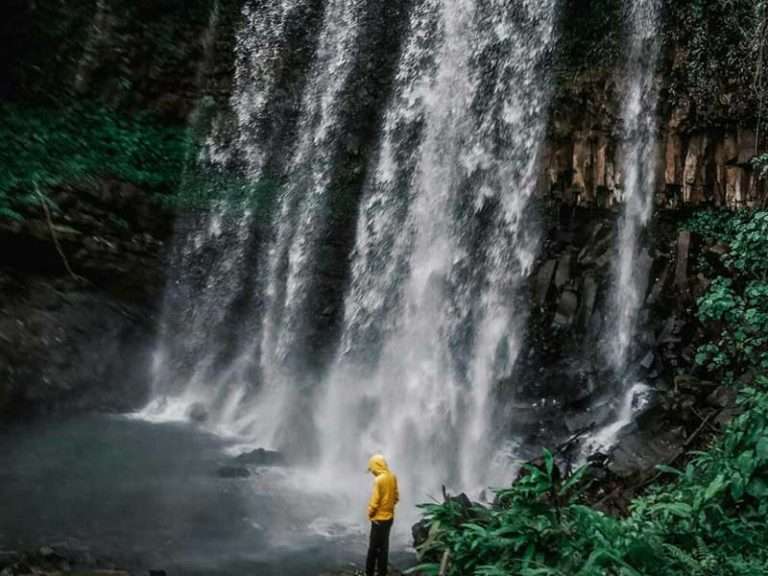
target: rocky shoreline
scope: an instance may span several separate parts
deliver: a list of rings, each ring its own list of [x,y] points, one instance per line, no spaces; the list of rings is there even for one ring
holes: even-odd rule
[[[97,560],[93,558],[86,552],[63,551],[53,547],[46,546],[32,551],[24,552],[0,551],[0,576],[61,576],[69,574],[73,576],[169,576],[165,569],[151,569],[138,572],[124,570],[110,563]],[[316,576],[361,576],[365,573],[362,567],[352,565],[338,570],[320,572]],[[402,576],[402,572],[396,569],[391,569],[388,576]]]

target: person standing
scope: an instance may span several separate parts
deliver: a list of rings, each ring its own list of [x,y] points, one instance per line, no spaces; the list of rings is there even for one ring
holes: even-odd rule
[[[388,567],[389,537],[394,518],[394,509],[399,500],[397,478],[389,469],[384,456],[377,454],[370,458],[368,465],[368,471],[374,475],[373,491],[368,506],[368,517],[371,522],[370,539],[366,565],[366,576],[387,576]]]

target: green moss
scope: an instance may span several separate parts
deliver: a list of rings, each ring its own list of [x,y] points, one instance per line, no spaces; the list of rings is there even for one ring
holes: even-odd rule
[[[169,195],[174,193],[180,180],[186,153],[186,133],[183,129],[158,123],[153,117],[145,115],[126,116],[99,106],[79,104],[65,109],[41,108],[27,108],[14,105],[0,105],[0,166],[4,167],[0,174],[0,216],[18,217],[18,206],[28,200],[35,186],[43,189],[66,184],[76,184],[97,178],[111,178],[136,184],[152,191]]]

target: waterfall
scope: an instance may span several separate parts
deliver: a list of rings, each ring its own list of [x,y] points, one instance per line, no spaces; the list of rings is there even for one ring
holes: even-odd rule
[[[643,244],[643,234],[652,216],[657,170],[657,104],[658,96],[655,78],[660,51],[659,23],[661,8],[661,0],[632,0],[628,8],[628,41],[624,96],[622,108],[623,128],[623,152],[621,158],[623,177],[623,211],[618,222],[618,247],[614,265],[614,278],[610,303],[611,329],[608,334],[605,357],[608,365],[619,382],[616,401],[617,409],[614,419],[592,435],[586,445],[586,453],[600,449],[607,449],[614,445],[621,430],[634,419],[633,400],[645,393],[646,387],[635,380],[630,366],[633,341],[636,335],[638,316],[644,303],[652,260]]]
[[[528,217],[529,200],[535,188],[540,146],[544,136],[548,89],[543,63],[554,36],[555,0],[509,4],[462,0],[425,0],[416,6],[397,74],[395,94],[387,110],[380,150],[372,161],[360,214],[339,355],[329,378],[319,422],[324,459],[331,467],[357,469],[367,454],[380,449],[395,462],[413,495],[439,489],[441,481],[475,487],[485,485],[495,448],[492,402],[498,382],[511,374],[519,349],[527,309],[515,305],[515,297],[533,262],[537,237]]]
[[[296,150],[288,167],[289,180],[280,200],[276,237],[269,248],[266,305],[263,320],[261,367],[266,389],[258,402],[256,422],[270,422],[272,428],[266,433],[279,446],[307,444],[311,439],[313,430],[311,409],[303,405],[310,398],[303,384],[302,363],[295,357],[305,352],[300,343],[306,317],[306,301],[313,296],[307,284],[312,270],[312,260],[317,257],[318,234],[326,216],[326,205],[333,165],[332,154],[334,140],[340,136],[337,131],[341,110],[340,102],[341,92],[353,64],[354,46],[360,29],[356,24],[364,3],[344,0],[330,0],[325,9],[325,18],[309,86],[304,98]]]
[[[271,2],[245,2],[242,9],[242,24],[236,36],[234,85],[230,104],[234,128],[221,116],[215,119],[201,150],[198,166],[202,182],[193,183],[185,178],[184,186],[202,186],[212,199],[208,209],[179,217],[171,262],[172,271],[165,299],[158,346],[153,367],[153,400],[142,414],[151,419],[184,419],[203,406],[205,411],[197,416],[222,433],[238,433],[243,428],[241,403],[258,385],[258,341],[261,294],[265,290],[258,279],[264,266],[263,247],[270,237],[270,224],[262,189],[256,184],[264,178],[270,143],[263,135],[269,123],[269,104],[275,97],[279,64],[289,48],[286,42],[286,28],[292,18],[299,17],[308,3],[300,0],[278,0]]]
[[[643,254],[641,236],[652,214],[657,169],[656,146],[657,122],[657,94],[655,75],[660,49],[659,28],[660,0],[632,0],[629,17],[630,24],[626,74],[626,85],[622,114],[624,125],[624,151],[622,159],[623,173],[624,210],[619,223],[619,252],[615,270],[616,286],[612,295],[617,318],[610,356],[611,363],[618,372],[626,367],[639,311],[645,296],[649,270],[648,257]]]
[[[395,66],[373,148],[366,156],[347,282],[335,288],[345,294],[329,369],[313,357],[312,315],[318,309],[316,289],[328,229],[335,221],[331,210],[339,151],[344,149],[354,74],[372,67],[365,59],[364,21],[378,1],[261,0],[245,3],[236,48],[236,70],[230,114],[216,117],[197,163],[215,193],[221,180],[228,195],[214,194],[210,208],[180,220],[154,371],[154,396],[142,416],[153,419],[193,418],[216,431],[297,456],[320,455],[321,467],[337,481],[345,476],[361,487],[356,474],[372,451],[384,450],[402,477],[408,494],[420,498],[443,483],[472,488],[508,480],[512,463],[504,449],[505,431],[495,419],[494,401],[503,383],[511,378],[521,347],[528,313],[524,288],[538,248],[538,229],[530,200],[536,189],[551,86],[547,65],[555,34],[558,0],[491,2],[480,0],[417,0],[412,3]],[[292,21],[312,12],[313,5],[323,7],[301,91],[287,159],[275,161],[275,109],[287,91],[280,71],[290,49],[286,37]],[[259,187],[278,174],[280,191],[272,197]],[[235,173],[235,199],[227,185]]]

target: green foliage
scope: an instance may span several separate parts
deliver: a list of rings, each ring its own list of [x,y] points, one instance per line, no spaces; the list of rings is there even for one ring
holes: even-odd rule
[[[618,63],[622,52],[622,26],[618,24],[623,20],[623,3],[619,0],[594,0],[587,3],[577,0],[568,0],[562,3],[561,14],[562,26],[558,49],[558,70],[567,77],[582,70],[594,70],[595,65],[609,67]]]
[[[734,237],[743,221],[745,214],[728,210],[706,210],[695,213],[685,224],[685,228],[700,235],[710,242],[722,241],[727,243]]]
[[[223,171],[195,166],[196,138],[192,132],[179,127],[163,125],[150,115],[127,116],[96,105],[77,105],[62,109],[40,108],[24,108],[13,105],[1,105],[0,110],[0,161],[0,218],[20,219],[25,204],[40,201],[33,195],[36,188],[43,192],[59,185],[75,186],[87,184],[94,179],[107,178],[135,184],[154,196],[156,200],[174,209],[186,211],[203,211],[214,205],[236,211],[248,210],[256,217],[267,221],[279,191],[278,183],[268,180],[253,182],[233,171]]]
[[[673,100],[689,100],[698,123],[707,125],[736,120],[755,121],[757,113],[760,87],[755,84],[756,67],[761,66],[765,69],[766,62],[759,60],[760,47],[763,36],[766,4],[764,0],[688,0],[670,3],[666,20],[668,37],[678,49],[676,56],[669,92]]]
[[[551,454],[546,451],[541,466],[525,466],[521,477],[512,487],[498,492],[494,505],[463,508],[455,500],[423,506],[431,528],[429,538],[419,551],[429,561],[414,570],[424,574],[437,574],[445,550],[449,552],[451,576],[606,576],[751,576],[768,572],[768,427],[768,212],[699,212],[686,225],[710,242],[725,244],[718,267],[726,276],[716,277],[698,303],[697,315],[709,335],[697,354],[698,364],[728,381],[737,382],[736,376],[753,369],[758,374],[751,387],[739,390],[738,413],[720,440],[706,452],[699,452],[683,470],[659,465],[668,483],[652,486],[645,495],[633,501],[627,518],[611,517],[586,505],[579,494],[589,476],[589,469],[581,469],[572,476],[561,480]]]
[[[758,387],[742,390],[740,401],[741,414],[732,422],[721,441],[710,451],[698,455],[684,470],[659,467],[676,478],[671,485],[660,486],[633,502],[628,518],[613,518],[583,504],[579,495],[589,471],[581,469],[568,479],[559,480],[550,453],[545,453],[543,466],[526,466],[524,476],[510,488],[498,492],[495,506],[464,509],[454,501],[423,506],[432,528],[430,539],[419,551],[427,557],[441,558],[444,550],[449,550],[451,575],[598,576],[685,576],[692,575],[743,576],[768,573],[768,551],[764,545],[768,536],[768,378],[759,378]],[[438,564],[428,562],[415,570],[426,574],[437,573]]]
[[[742,294],[737,293],[730,279],[718,278],[699,302],[698,318],[704,323],[713,324],[719,328],[719,335],[716,342],[702,345],[696,354],[696,362],[713,372],[726,369],[733,373],[744,369],[753,363],[761,368],[768,369],[768,282],[760,281],[752,281],[747,284]]]
[[[760,179],[768,179],[768,153],[765,153],[754,158],[752,162],[754,168],[757,174]]]
[[[35,186],[44,189],[65,184],[78,184],[97,177],[109,177],[143,186],[148,189],[170,193],[176,190],[182,171],[186,146],[186,135],[182,129],[164,126],[148,116],[127,117],[99,107],[82,105],[62,110],[43,108],[28,109],[12,105],[2,105],[0,109],[0,163],[3,167],[0,177],[0,217],[19,217],[16,207],[27,201]]]
[[[748,212],[703,212],[691,219],[688,224],[691,230],[699,233],[711,242],[721,242],[729,248],[720,258],[722,267],[730,271],[732,277],[719,277],[714,280],[705,294],[699,299],[697,317],[712,335],[710,341],[700,346],[696,355],[696,363],[713,373],[729,378],[751,366],[768,370],[768,257],[768,211]]]

